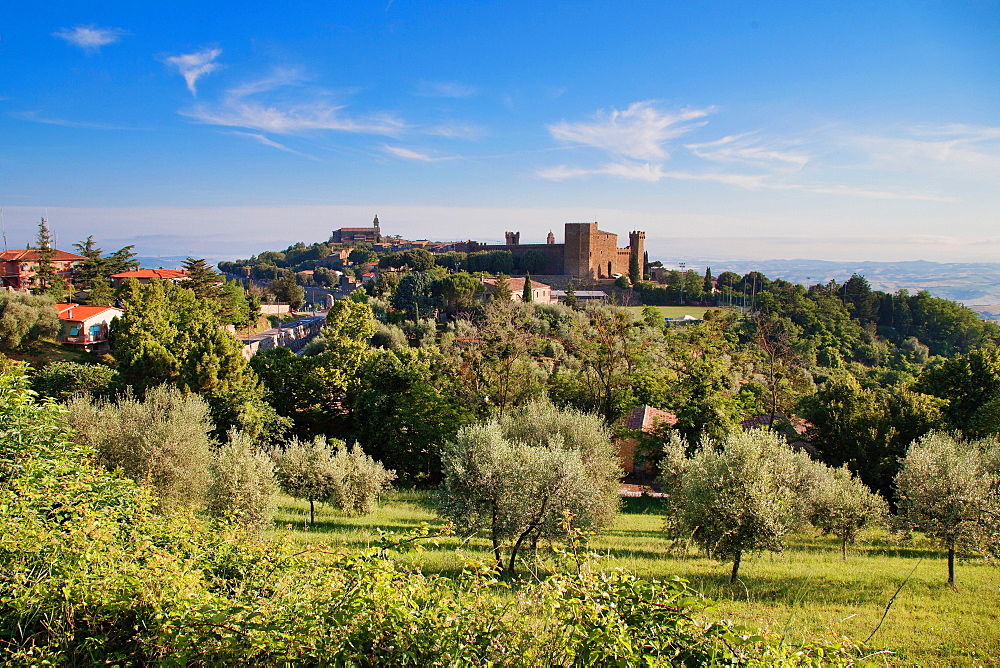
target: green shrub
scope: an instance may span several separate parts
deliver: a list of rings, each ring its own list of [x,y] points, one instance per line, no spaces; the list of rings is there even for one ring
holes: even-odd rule
[[[66,401],[77,394],[89,397],[106,397],[111,393],[117,382],[118,374],[113,368],[103,365],[87,364],[65,361],[56,361],[38,370],[32,377],[31,382],[32,388],[41,395],[60,401]]]

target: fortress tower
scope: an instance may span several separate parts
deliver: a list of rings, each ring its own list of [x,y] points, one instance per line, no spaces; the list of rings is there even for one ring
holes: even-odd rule
[[[629,249],[630,253],[629,257],[630,267],[634,257],[639,269],[639,281],[646,272],[645,261],[645,252],[644,245],[645,233],[641,231],[633,231],[629,233]],[[628,273],[627,271],[621,273]]]

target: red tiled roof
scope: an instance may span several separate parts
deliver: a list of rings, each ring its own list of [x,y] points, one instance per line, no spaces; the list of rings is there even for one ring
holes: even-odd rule
[[[0,252],[0,261],[11,261],[15,262],[28,261],[39,261],[39,251],[35,249],[27,249],[25,250],[9,250]],[[65,261],[86,260],[86,257],[79,255],[59,250],[55,250],[52,261]]]
[[[675,414],[648,406],[649,405],[643,405],[632,410],[625,418],[624,424],[626,428],[645,432],[649,432],[656,428],[659,424],[664,423],[669,426],[673,426],[677,424],[678,418]]]
[[[109,310],[115,311],[121,314],[121,310],[113,307],[103,306],[98,306],[80,305],[72,303],[58,303],[55,305],[59,320],[78,321],[83,321],[97,315]]]
[[[142,269],[123,272],[112,275],[112,278],[122,278],[120,279],[134,278],[138,279],[143,278],[152,279],[150,278],[169,279],[185,278],[189,275],[186,270],[179,270],[159,268],[157,269]]]
[[[525,277],[509,277],[507,282],[512,292],[516,292],[523,291],[525,281]],[[550,285],[531,280],[531,287],[534,289],[550,288]],[[497,280],[498,279],[491,277],[482,278],[483,283],[496,286]]]

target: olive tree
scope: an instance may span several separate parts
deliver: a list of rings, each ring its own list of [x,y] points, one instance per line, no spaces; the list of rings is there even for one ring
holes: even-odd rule
[[[331,503],[345,514],[358,516],[370,514],[375,509],[382,494],[391,489],[391,483],[396,477],[394,472],[386,469],[381,463],[375,460],[356,444],[349,448],[342,445],[335,450],[333,457],[333,464],[337,473]]]
[[[569,514],[575,527],[596,529],[609,524],[618,507],[617,481],[620,470],[608,432],[600,417],[570,410],[562,411],[544,403],[535,403],[499,419],[465,427],[443,449],[442,457],[445,476],[440,498],[440,513],[469,535],[483,530],[489,532],[497,568],[514,576],[517,557],[523,548],[536,545],[539,539],[563,536],[568,528],[563,520]]]
[[[274,466],[271,458],[253,445],[252,439],[239,432],[229,434],[229,441],[213,452],[207,496],[207,511],[212,516],[254,531],[259,531],[271,523],[276,507],[276,495],[278,488],[274,473]]]
[[[821,465],[823,473],[812,488],[810,521],[813,525],[825,534],[832,534],[840,539],[843,559],[847,559],[847,545],[855,543],[859,533],[867,527],[884,522],[888,514],[888,506],[884,498],[874,492],[845,466],[838,468],[829,468]]]
[[[302,442],[294,439],[281,451],[275,452],[275,470],[278,483],[282,490],[293,497],[310,501],[310,525],[315,522],[315,502],[326,503],[349,515],[363,515],[373,511],[380,497],[388,488],[395,474],[364,453],[358,445],[348,449],[342,441],[330,440],[318,435],[312,442]]]
[[[22,293],[0,292],[0,349],[9,351],[20,349],[25,345],[44,337],[53,337],[59,332],[59,322],[52,297]]]
[[[115,402],[104,400],[92,401],[80,396],[70,400],[66,419],[74,431],[74,440],[96,450],[98,462],[109,470],[121,469],[126,476],[153,489],[163,510],[197,508],[204,502],[213,443],[210,434],[213,428],[207,403],[196,395],[183,393],[171,386],[157,386],[147,391],[143,400],[129,394]]]
[[[911,444],[895,479],[899,517],[911,529],[921,531],[947,549],[948,584],[955,587],[954,558],[957,550],[977,551],[990,556],[1000,556],[1000,471],[998,466],[997,443],[993,441],[963,442],[943,433],[933,432]]]
[[[717,447],[713,442],[703,442],[675,473],[672,526],[689,535],[713,557],[733,562],[730,581],[736,582],[743,554],[762,550],[783,551],[783,537],[803,523],[804,506],[801,493],[805,473],[810,472],[805,453],[794,453],[781,437],[769,431],[753,430],[731,435]]]
[[[322,435],[309,442],[305,442],[294,439],[281,450],[275,453],[275,470],[278,483],[283,491],[293,497],[309,501],[310,525],[315,521],[315,503],[327,501],[335,492],[337,481],[337,469],[333,461],[332,447]]]

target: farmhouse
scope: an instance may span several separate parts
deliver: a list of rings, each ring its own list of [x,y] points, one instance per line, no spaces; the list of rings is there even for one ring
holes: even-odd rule
[[[107,345],[109,327],[113,320],[123,315],[123,311],[117,308],[104,306],[90,306],[71,303],[59,303],[55,305],[62,329],[58,339],[63,343],[73,346],[78,346],[86,350],[101,348]]]
[[[0,252],[0,287],[5,287],[17,290],[29,289],[36,286],[35,276],[41,260],[40,251],[35,249],[11,250]],[[57,275],[68,282],[72,282],[76,267],[87,258],[80,255],[58,250],[51,250],[52,256],[49,263],[55,267]]]
[[[623,422],[624,427],[634,434],[619,440],[619,457],[625,475],[647,473],[644,463],[636,464],[635,459],[640,434],[652,434],[662,427],[671,427],[677,424],[678,418],[675,414],[648,406],[644,405],[635,408],[626,416]]]
[[[533,303],[540,304],[549,304],[553,303],[552,292],[551,287],[546,284],[531,280],[532,299]],[[506,280],[511,292],[511,299],[514,301],[521,301],[523,297],[523,292],[526,278],[522,277],[509,277]],[[493,277],[483,277],[480,279],[486,287],[486,294],[490,294],[495,291],[498,279]]]

